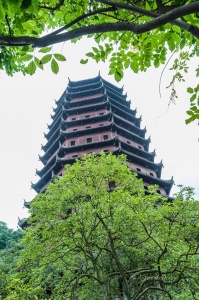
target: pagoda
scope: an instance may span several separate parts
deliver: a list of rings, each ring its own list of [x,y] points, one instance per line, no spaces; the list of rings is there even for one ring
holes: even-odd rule
[[[162,162],[154,163],[155,151],[149,153],[150,138],[145,138],[146,128],[141,129],[140,125],[141,121],[141,117],[136,117],[136,110],[132,110],[130,107],[131,102],[127,100],[127,96],[123,94],[123,89],[116,86],[103,79],[99,74],[97,77],[79,81],[73,81],[69,80],[68,85],[61,97],[56,102],[56,107],[52,116],[52,122],[48,127],[49,131],[45,135],[46,143],[42,148],[44,155],[39,157],[44,166],[41,170],[36,170],[36,173],[40,178],[37,183],[32,184],[32,188],[38,193],[44,192],[47,186],[54,178],[58,178],[64,174],[64,165],[71,164],[78,158],[82,157],[84,154],[93,152],[97,154],[103,151],[108,153],[111,152],[116,155],[125,154],[129,163],[130,168],[138,174],[138,177],[143,179],[145,190],[150,185],[155,184],[159,186],[157,192],[164,196],[168,196],[173,183],[173,179],[165,180],[161,179]]]

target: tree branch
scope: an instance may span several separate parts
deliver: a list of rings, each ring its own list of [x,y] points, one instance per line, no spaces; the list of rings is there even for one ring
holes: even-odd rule
[[[172,297],[169,292],[164,289],[163,289],[156,287],[150,286],[152,287],[148,287],[144,290],[137,296],[136,296],[135,300],[137,300],[141,299],[143,295],[144,295],[150,290],[158,290],[165,293],[169,296],[169,299],[172,299]]]
[[[197,13],[199,10],[199,1],[189,4],[181,6],[179,16],[178,14],[179,8],[176,8],[162,15],[158,13],[141,8],[135,5],[123,4],[125,3],[111,1],[103,0],[96,0],[97,2],[105,4],[111,6],[113,6],[119,9],[123,9],[137,13],[146,16],[157,19],[158,17],[162,19],[167,18],[169,19],[163,24],[156,27],[158,27],[163,25],[167,23],[170,23],[179,27],[189,32],[194,36],[198,38],[199,38],[198,27],[188,24],[187,23],[183,21],[177,20],[176,19],[192,13]],[[197,36],[194,35],[196,32]],[[191,31],[192,29],[193,33]],[[147,24],[149,23],[144,23]]]
[[[64,4],[64,0],[60,0],[60,2],[54,7],[50,7],[43,5],[45,6],[39,5],[39,8],[45,9],[53,11],[57,10]]]
[[[28,36],[15,37],[11,37],[0,35],[0,45],[7,46],[18,46],[31,45],[34,47],[39,47],[39,48],[66,41],[86,35],[101,33],[113,32],[120,31],[127,31],[132,32],[136,34],[140,34],[151,31],[170,22],[186,30],[198,39],[199,39],[199,28],[181,21],[177,21],[174,19],[184,16],[188,14],[195,13],[199,12],[199,1],[197,1],[173,10],[163,15],[156,15],[155,19],[150,21],[143,24],[136,24],[132,22],[130,23],[128,22],[106,23],[94,25],[84,26],[83,27],[74,29],[62,34],[51,34],[40,38],[36,38]],[[137,12],[143,11],[143,9],[135,6],[113,2],[110,3],[115,6],[123,8],[128,5],[128,9],[132,11]],[[105,2],[109,3],[109,1],[104,0],[100,0],[97,2],[105,3]],[[86,16],[81,16],[80,19],[85,17]],[[65,26],[69,27],[69,24]],[[144,10],[145,13],[148,11]]]

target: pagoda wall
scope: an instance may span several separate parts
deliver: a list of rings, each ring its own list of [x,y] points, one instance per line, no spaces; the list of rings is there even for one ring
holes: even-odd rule
[[[93,124],[92,119],[91,121],[83,125],[79,125],[78,127],[78,125],[73,127],[69,127],[64,131],[68,133],[71,132],[83,130],[87,130],[93,128],[95,128],[108,125],[110,124],[110,121],[105,120],[101,121],[98,121],[94,123]]]

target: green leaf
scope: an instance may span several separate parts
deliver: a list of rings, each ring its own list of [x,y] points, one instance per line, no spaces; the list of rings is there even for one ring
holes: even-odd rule
[[[193,102],[196,98],[197,94],[193,94],[190,99],[190,102]]]
[[[50,47],[46,47],[42,48],[38,51],[41,53],[45,53],[50,52],[52,48]]]
[[[85,55],[92,58],[93,56],[94,58],[94,53],[93,52],[89,52]]]
[[[176,26],[177,25],[172,25],[172,30],[177,33],[180,33],[181,31],[180,27]]]
[[[194,88],[188,87],[187,90],[188,93],[193,93],[194,92],[193,89]]]
[[[80,62],[82,64],[87,64],[88,60],[88,59],[83,60],[85,59],[81,59]]]
[[[36,57],[35,56],[34,61],[35,63],[37,67],[38,67],[43,70],[43,64],[41,60],[40,60]]]
[[[42,65],[43,64],[45,64],[49,62],[52,58],[52,54],[48,54],[44,56],[41,58]]]
[[[34,56],[30,54],[26,54],[22,56],[20,60],[23,61],[28,61],[32,59],[33,57]]]
[[[66,61],[66,59],[64,55],[60,54],[54,54],[54,57],[59,61]]]
[[[59,71],[59,66],[56,60],[54,59],[52,59],[51,62],[51,69],[54,74],[57,74]]]
[[[185,123],[188,124],[189,124],[195,120],[195,117],[193,116],[185,120]]]
[[[26,68],[26,73],[30,75],[33,75],[34,74],[36,70],[36,66],[34,62],[32,61],[31,61]]]

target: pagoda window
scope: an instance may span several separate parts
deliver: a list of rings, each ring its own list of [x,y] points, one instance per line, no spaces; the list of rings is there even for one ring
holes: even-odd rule
[[[91,127],[92,126],[87,126],[86,129],[90,129]]]
[[[104,112],[100,112],[99,115],[104,115]]]
[[[104,150],[105,154],[106,153],[110,151],[107,149]]]
[[[91,115],[86,115],[85,118],[89,118],[90,116]]]
[[[137,147],[140,149],[142,149],[142,147],[140,146]]]
[[[152,176],[154,176],[154,174],[152,172],[148,173]]]
[[[106,140],[108,140],[108,135],[103,135],[103,139]]]
[[[130,141],[127,140],[127,143],[130,144],[131,144]]]
[[[75,116],[73,119],[72,117],[72,120],[76,120]]]
[[[75,146],[75,141],[72,141],[70,142],[71,146]]]
[[[136,168],[137,171],[140,172],[141,172],[141,169],[140,168]]]
[[[92,143],[92,138],[87,138],[87,143]]]
[[[99,124],[99,126],[104,126],[104,124]]]
[[[73,131],[77,131],[77,128],[74,128]]]
[[[157,193],[161,194],[161,191],[159,190],[157,190]]]
[[[76,154],[71,156],[74,158],[79,156]]]

